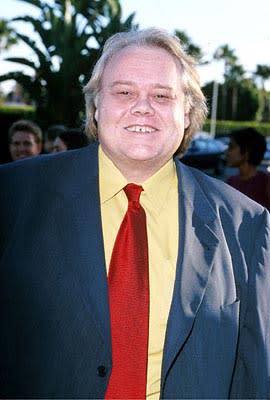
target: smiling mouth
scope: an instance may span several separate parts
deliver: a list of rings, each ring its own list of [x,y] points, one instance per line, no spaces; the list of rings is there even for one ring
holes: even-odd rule
[[[125,128],[128,132],[145,133],[152,133],[157,131],[157,129],[149,126],[135,125],[133,126],[129,126]]]

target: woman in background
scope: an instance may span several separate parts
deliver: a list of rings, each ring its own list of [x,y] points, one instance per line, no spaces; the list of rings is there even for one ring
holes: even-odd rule
[[[89,138],[85,133],[78,129],[73,128],[75,129],[67,129],[57,135],[54,141],[53,148],[53,153],[65,151],[83,147],[88,145],[90,143],[90,139]]]

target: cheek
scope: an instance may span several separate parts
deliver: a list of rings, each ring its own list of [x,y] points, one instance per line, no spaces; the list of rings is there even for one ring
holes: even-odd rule
[[[41,144],[38,144],[36,143],[32,145],[31,148],[31,152],[36,153],[40,153],[41,151]]]
[[[123,109],[122,107],[118,107],[114,104],[111,101],[109,104],[105,103],[98,109],[95,116],[99,130],[110,130],[117,129],[122,125],[120,124],[125,122],[123,122],[126,115],[126,113]]]
[[[239,151],[235,151],[233,152],[232,153],[232,157],[235,159],[240,160],[242,157]]]

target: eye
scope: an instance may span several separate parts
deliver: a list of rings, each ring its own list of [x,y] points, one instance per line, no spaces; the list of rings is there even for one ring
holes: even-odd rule
[[[130,91],[126,90],[120,90],[122,91],[118,91],[117,94],[124,96],[128,96],[132,94]]]
[[[165,93],[154,93],[153,96],[154,99],[159,102],[164,102],[171,99],[171,96],[169,94]]]
[[[166,99],[170,97],[167,95],[161,94],[157,94],[156,97],[160,99]]]

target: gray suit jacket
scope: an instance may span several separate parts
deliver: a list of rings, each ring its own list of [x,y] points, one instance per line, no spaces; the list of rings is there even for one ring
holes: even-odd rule
[[[42,156],[0,167],[0,312],[1,318],[0,341],[0,398],[85,398],[94,399],[104,397],[112,366],[108,295],[99,199],[97,145],[91,145],[85,148],[52,156]],[[257,398],[264,399],[269,397],[270,340],[269,335],[270,311],[269,212],[225,184],[187,167],[176,160],[179,188],[179,221],[180,237],[176,276],[164,347],[161,383],[161,397],[178,399]]]

